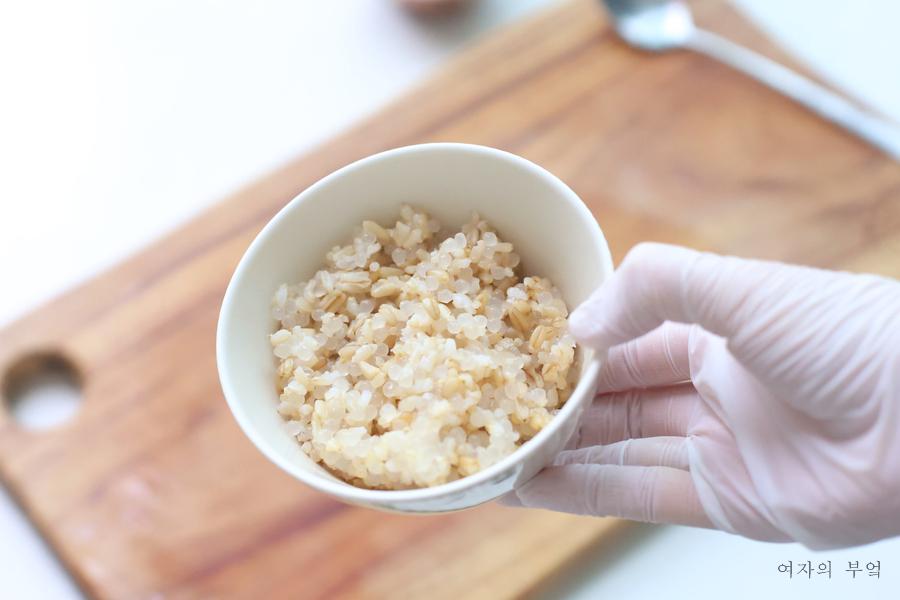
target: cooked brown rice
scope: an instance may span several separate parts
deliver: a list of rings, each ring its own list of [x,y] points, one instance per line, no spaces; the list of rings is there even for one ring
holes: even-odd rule
[[[305,453],[343,479],[360,487],[395,490],[437,485],[470,475],[500,461],[546,426],[567,399],[574,384],[574,340],[567,330],[567,306],[549,280],[534,276],[518,279],[519,257],[476,212],[461,231],[437,244],[438,222],[404,204],[392,229],[368,220],[355,230],[350,245],[335,247],[327,256],[327,266],[307,282],[281,285],[274,297],[273,317],[282,325],[270,338],[278,361],[277,386],[282,398],[277,410],[286,420],[287,432],[298,440]]]

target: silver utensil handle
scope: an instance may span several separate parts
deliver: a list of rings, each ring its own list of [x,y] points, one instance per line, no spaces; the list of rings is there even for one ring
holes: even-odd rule
[[[807,107],[822,117],[839,125],[879,148],[894,158],[900,160],[900,127],[866,113],[844,98],[785,67],[750,50],[708,31],[696,29],[684,43],[685,47],[704,54],[745,73]]]

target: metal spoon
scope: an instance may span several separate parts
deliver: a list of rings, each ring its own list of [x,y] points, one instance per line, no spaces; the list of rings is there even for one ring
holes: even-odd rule
[[[900,159],[900,127],[867,113],[842,97],[781,65],[715,34],[695,27],[689,8],[680,0],[601,0],[612,15],[616,31],[630,45],[649,51],[664,51],[677,48],[687,48],[706,55],[747,74],[810,109],[822,117],[843,127],[896,159]]]

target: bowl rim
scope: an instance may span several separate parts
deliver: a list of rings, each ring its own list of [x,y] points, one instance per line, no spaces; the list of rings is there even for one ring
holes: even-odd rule
[[[404,490],[375,490],[360,488],[339,480],[332,481],[294,466],[267,438],[257,431],[238,399],[225,364],[229,325],[232,319],[234,296],[253,258],[282,220],[318,190],[351,172],[378,162],[395,159],[400,156],[425,152],[460,152],[481,154],[498,158],[535,174],[549,183],[570,206],[586,221],[594,244],[603,250],[605,267],[611,274],[613,265],[605,238],[593,215],[580,198],[560,179],[542,167],[520,156],[498,149],[474,144],[442,142],[405,146],[385,151],[360,159],[329,174],[302,191],[283,207],[260,231],[244,253],[229,282],[223,299],[217,324],[216,341],[217,366],[220,382],[227,404],[243,432],[260,452],[285,472],[313,488],[335,497],[353,502],[376,505],[388,504],[396,511],[398,504],[452,496],[471,488],[476,488],[526,460],[585,402],[585,396],[592,396],[603,357],[598,351],[582,369],[582,374],[572,394],[558,414],[537,434],[504,459],[474,474],[437,486]]]

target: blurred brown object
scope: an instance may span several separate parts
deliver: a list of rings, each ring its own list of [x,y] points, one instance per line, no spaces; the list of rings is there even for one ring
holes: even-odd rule
[[[380,151],[414,143],[448,141],[489,145],[519,154],[550,170],[578,193],[599,221],[617,262],[638,241],[653,240],[743,256],[900,277],[900,165],[853,137],[742,74],[688,51],[659,55],[632,51],[617,38],[594,0],[574,0],[487,37],[421,87],[356,128],[246,188],[143,253],[0,331],[0,373],[34,350],[55,351],[71,360],[83,377],[83,410],[73,422],[51,432],[25,432],[0,408],[0,475],[90,597],[100,600],[190,600],[511,599],[520,598],[608,535],[616,521],[486,505],[460,513],[428,517],[404,517],[343,505],[300,484],[273,465],[242,434],[222,398],[215,363],[216,321],[225,288],[241,255],[266,222],[300,191],[343,165]],[[792,62],[721,0],[698,0],[694,5],[699,23],[778,60]]]
[[[457,9],[464,5],[478,0],[392,0],[413,11],[428,14],[433,13],[448,12]]]

